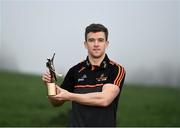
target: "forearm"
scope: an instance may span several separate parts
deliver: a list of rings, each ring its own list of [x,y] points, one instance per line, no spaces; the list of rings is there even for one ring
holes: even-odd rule
[[[82,94],[80,94],[69,92],[66,90],[59,88],[60,89],[60,93],[55,96],[53,96],[54,99],[58,101],[58,100],[61,101],[73,101],[84,105],[97,106],[105,107],[109,105],[114,99],[118,94],[119,92],[119,87],[115,85],[107,84],[103,86],[102,91],[103,92],[93,92]]]
[[[109,105],[110,101],[108,103],[108,99],[106,97],[105,99],[105,94],[102,92],[96,92],[92,93],[80,94],[74,93],[70,93],[69,98],[71,101],[77,102],[85,105],[96,106],[100,106],[104,107],[108,105]]]

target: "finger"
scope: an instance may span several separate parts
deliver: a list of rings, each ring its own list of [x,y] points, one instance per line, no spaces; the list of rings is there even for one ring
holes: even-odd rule
[[[59,96],[58,94],[53,96],[51,97],[55,99],[59,98]]]
[[[43,79],[46,81],[48,81],[52,79],[48,76],[43,76]]]
[[[61,89],[57,84],[56,87],[58,90],[62,90]]]
[[[49,96],[49,99],[56,100],[60,100],[60,97],[57,95],[53,95],[55,96]]]
[[[48,71],[47,69],[45,74],[51,77],[51,74],[49,70]]]
[[[50,100],[54,100],[54,101],[58,99],[51,96],[48,96],[46,97]]]
[[[56,94],[58,94],[62,91],[60,91],[60,88],[57,84],[56,87]]]
[[[50,82],[51,80],[50,76],[47,74],[45,72],[42,76],[42,80],[45,82]]]
[[[43,75],[42,78],[43,81],[48,81],[49,79],[49,77],[45,75]]]
[[[47,77],[51,77],[50,73],[48,72],[47,72],[43,74]]]

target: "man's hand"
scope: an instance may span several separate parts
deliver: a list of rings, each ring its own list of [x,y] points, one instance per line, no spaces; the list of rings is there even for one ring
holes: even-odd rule
[[[58,99],[53,97],[54,96],[47,96],[49,100],[53,106],[59,106],[63,104],[65,102],[63,101]],[[42,75],[42,79],[46,86],[46,88],[51,81],[51,76],[49,72],[48,71]],[[56,94],[59,94],[61,89],[57,84],[56,87]]]
[[[69,92],[65,90],[60,88],[60,87],[56,85],[57,95],[53,96],[48,96],[48,98],[52,105],[56,107],[59,106],[61,106],[65,101],[66,100],[59,95],[62,95],[65,93],[63,92]]]
[[[65,101],[70,100],[70,95],[71,93],[66,90],[59,87],[58,86],[58,91],[61,92],[54,96],[51,96],[52,99],[61,101]]]
[[[46,84],[51,82],[51,76],[49,72],[47,71],[45,71],[47,72],[42,75],[42,79],[46,85],[48,85]]]
[[[48,71],[42,75],[42,79],[44,82],[47,87],[49,85],[47,84],[51,82],[51,76],[49,72]],[[57,84],[56,87],[56,94],[60,93],[60,88]]]

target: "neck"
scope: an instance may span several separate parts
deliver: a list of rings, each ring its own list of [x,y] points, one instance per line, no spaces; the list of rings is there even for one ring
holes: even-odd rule
[[[93,57],[89,55],[88,57],[91,64],[91,65],[100,66],[100,65],[103,60],[105,56],[105,55],[104,53],[101,57],[97,58]]]

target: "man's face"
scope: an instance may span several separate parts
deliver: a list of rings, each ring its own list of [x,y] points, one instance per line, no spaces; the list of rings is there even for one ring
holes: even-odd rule
[[[87,34],[87,41],[85,41],[85,44],[84,42],[86,49],[87,47],[88,53],[89,55],[94,58],[98,58],[104,55],[105,51],[108,46],[108,41],[106,41],[105,34],[104,32],[91,32]]]

